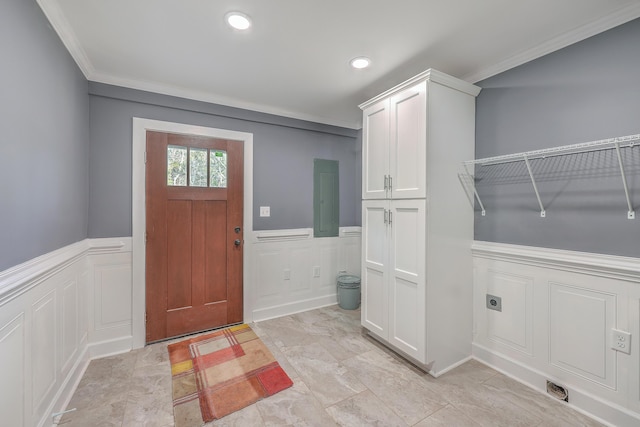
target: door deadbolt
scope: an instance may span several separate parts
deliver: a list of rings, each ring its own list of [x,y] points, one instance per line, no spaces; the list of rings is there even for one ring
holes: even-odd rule
[[[235,233],[238,234],[240,233],[241,229],[241,227],[237,226],[234,229]]]

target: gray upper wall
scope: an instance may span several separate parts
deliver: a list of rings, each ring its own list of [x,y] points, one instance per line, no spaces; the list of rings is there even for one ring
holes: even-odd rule
[[[353,130],[286,118],[277,116],[92,82],[89,86],[91,114],[89,229],[88,234],[90,238],[128,236],[132,234],[131,202],[132,186],[132,118],[136,117],[253,133],[254,169],[253,222],[255,230],[313,228],[313,159],[318,158],[339,161],[340,197],[340,226],[360,225],[360,146],[360,132]],[[271,206],[271,217],[265,218],[259,216],[259,206]]]
[[[0,128],[2,132],[0,139],[0,265],[0,271],[86,238],[88,219],[88,175],[89,101],[86,80],[53,30],[35,1],[15,0],[1,0],[0,5],[0,54],[2,58],[0,69]]]
[[[476,157],[481,158],[640,133],[640,18],[478,83],[483,88],[477,99]],[[479,192],[487,211],[485,218],[476,209],[475,224],[475,240],[638,257],[640,252],[640,146],[636,146],[626,161],[632,203],[638,212],[635,220],[627,220],[627,206],[615,156],[612,152],[563,158],[534,165],[534,171],[541,180],[538,184],[547,217],[542,219],[531,183],[526,180],[526,169],[497,172],[479,183]]]

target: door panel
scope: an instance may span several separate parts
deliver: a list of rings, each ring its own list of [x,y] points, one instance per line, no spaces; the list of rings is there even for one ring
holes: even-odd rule
[[[426,200],[399,200],[391,202],[391,248],[389,266],[390,275],[388,296],[390,309],[389,341],[408,355],[419,360],[424,360],[425,351],[426,317],[425,307],[426,295],[425,265],[426,259],[425,231],[426,223]]]
[[[191,260],[192,256],[191,225],[191,201],[168,201],[167,206],[167,303],[167,309],[178,309],[190,306],[192,301],[191,294],[191,287],[186,285],[191,283],[191,275],[192,269]]]
[[[362,201],[363,212],[362,225],[362,245],[363,249],[362,254],[363,260],[362,264],[363,274],[361,280],[361,290],[364,303],[362,304],[361,321],[364,327],[384,339],[388,338],[388,288],[386,283],[388,264],[388,228],[386,218],[388,214],[388,201],[379,200]]]
[[[384,100],[367,108],[364,112],[363,141],[363,199],[382,199],[386,197],[385,176],[389,174],[389,100]]]
[[[227,264],[225,258],[221,258],[217,255],[225,252],[225,241],[215,238],[224,234],[227,227],[224,203],[216,201],[209,201],[205,203],[205,227],[203,235],[207,237],[203,242],[206,246],[204,253],[206,269],[204,272],[205,276],[205,282],[210,284],[204,288],[205,294],[205,302],[210,303],[227,299],[227,287],[223,278],[227,277]]]
[[[242,322],[242,230],[235,227],[242,227],[243,151],[242,142],[151,132],[147,132],[146,204],[147,241],[146,260],[146,278],[147,342]]]
[[[426,122],[427,112],[426,108],[427,104],[426,81],[399,93],[391,98],[390,111],[391,116],[389,149],[390,163],[390,173],[393,178],[391,184],[391,195],[392,199],[422,198],[426,197],[426,156],[427,136]]]

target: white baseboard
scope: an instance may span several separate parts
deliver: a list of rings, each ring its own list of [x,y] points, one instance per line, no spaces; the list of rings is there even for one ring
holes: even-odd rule
[[[335,294],[291,303],[260,309],[253,312],[253,321],[258,322],[306,311],[320,308],[337,304],[337,296]]]
[[[473,359],[473,358],[474,357],[470,356],[463,359],[458,362],[446,367],[443,369],[437,372],[428,372],[435,378],[437,378],[456,368]]]
[[[88,347],[89,358],[92,360],[128,352],[132,349],[132,344],[133,336],[127,336],[114,339],[91,343]]]
[[[58,392],[56,398],[52,403],[49,414],[59,413],[65,410],[68,406],[74,393],[78,386],[90,362],[88,347],[85,346],[80,357],[78,357],[68,376],[64,380],[61,387]],[[42,419],[39,425],[51,425],[55,427],[62,416],[62,415],[56,417],[52,417],[48,420],[45,418]],[[51,421],[50,423],[46,421]]]

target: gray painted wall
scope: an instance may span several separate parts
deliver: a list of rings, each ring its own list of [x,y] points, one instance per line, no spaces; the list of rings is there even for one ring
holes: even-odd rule
[[[89,99],[87,93],[87,82],[42,13],[35,1],[13,0],[1,0],[0,5],[0,52],[2,59],[0,70],[0,128],[3,132],[0,141],[0,271],[46,253],[87,238],[88,178]]]
[[[476,157],[480,158],[640,133],[640,19],[613,29],[478,83],[483,89],[477,99]],[[557,159],[547,163],[547,170],[537,163],[534,168],[541,179],[539,186],[548,217],[540,218],[538,205],[530,183],[518,178],[509,177],[502,171],[487,175],[478,188],[488,213],[483,218],[476,209],[474,237],[478,240],[640,257],[640,146],[635,146],[627,162],[632,199],[637,215],[635,220],[626,219],[627,209],[621,180],[613,153]],[[522,176],[525,169],[510,172]],[[573,171],[573,177],[567,176],[566,171]]]
[[[261,230],[313,227],[313,158],[320,158],[340,161],[340,226],[360,225],[360,132],[353,130],[323,125],[255,112],[96,83],[90,83],[91,124],[89,226],[89,238],[131,236],[132,117],[137,117],[254,133],[254,212],[253,219],[254,229]],[[271,206],[271,218],[259,218],[259,206]]]

